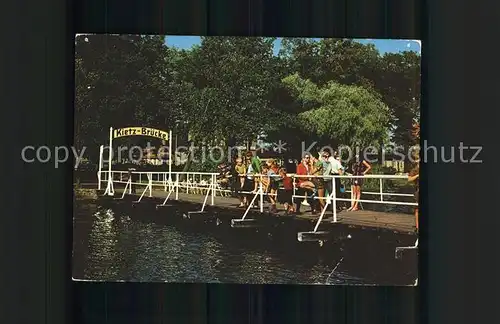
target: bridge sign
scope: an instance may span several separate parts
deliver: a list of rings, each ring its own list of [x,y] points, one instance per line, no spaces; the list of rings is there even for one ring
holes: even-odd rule
[[[108,184],[106,189],[106,193],[111,196],[114,195],[114,190],[113,185],[111,165],[112,165],[112,151],[113,139],[122,137],[133,136],[145,136],[157,138],[162,140],[162,142],[167,141],[172,138],[172,131],[167,132],[161,130],[148,127],[127,127],[118,129],[114,129],[110,126],[109,135],[109,141],[108,174]],[[169,181],[172,181],[172,159],[170,158],[172,150],[172,141],[169,141],[169,160],[168,167]],[[99,176],[101,171],[103,150],[103,146],[101,144],[100,151]],[[99,182],[100,185],[100,179]]]
[[[146,127],[127,127],[125,128],[115,129],[113,132],[113,138],[116,138],[130,136],[145,136],[157,138],[161,139],[166,141],[169,140],[169,134],[168,132],[157,129]]]

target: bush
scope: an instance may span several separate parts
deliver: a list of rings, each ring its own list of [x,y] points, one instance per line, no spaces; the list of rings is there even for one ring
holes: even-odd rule
[[[217,172],[217,163],[210,161],[206,160],[208,161],[198,162],[193,162],[190,167],[190,171],[193,172]]]
[[[369,174],[378,175],[394,175],[398,171],[394,168],[376,164],[377,165],[372,165],[372,169],[370,170]],[[380,179],[370,178],[365,178],[363,185],[363,191],[374,191],[378,192],[380,189]],[[383,179],[383,192],[392,192],[396,187],[394,180],[388,179]]]

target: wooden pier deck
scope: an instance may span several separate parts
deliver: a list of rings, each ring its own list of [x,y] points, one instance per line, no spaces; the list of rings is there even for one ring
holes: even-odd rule
[[[337,223],[351,227],[366,228],[390,230],[395,232],[413,234],[415,231],[415,220],[413,215],[409,214],[396,213],[390,212],[386,213],[367,210],[360,210],[352,212],[342,211],[337,213]],[[214,197],[214,205],[210,206],[211,200],[210,195],[207,200],[206,208],[215,208],[229,210],[234,214],[240,212],[242,217],[246,209],[238,207],[239,203],[238,199],[231,197],[222,197],[218,195]],[[202,205],[205,195],[190,193],[189,194],[179,192],[178,197],[180,202],[198,204]],[[312,222],[318,221],[319,215],[312,215],[309,211],[309,206],[302,206],[301,215],[287,216],[298,219],[308,220]],[[155,187],[152,196],[157,199],[165,199],[168,193],[161,189]],[[326,211],[323,220],[324,224],[333,222],[333,213],[331,208]],[[122,188],[115,188],[115,198],[121,197],[123,190]],[[131,195],[140,196],[144,188],[138,188],[135,194]],[[146,192],[142,199],[149,200],[149,192]],[[267,213],[269,202],[264,202],[264,209]],[[175,201],[175,193],[172,193],[169,200]],[[279,211],[277,216],[285,216],[284,211]],[[259,208],[254,208],[251,212],[259,212]],[[278,205],[278,209],[283,208]]]

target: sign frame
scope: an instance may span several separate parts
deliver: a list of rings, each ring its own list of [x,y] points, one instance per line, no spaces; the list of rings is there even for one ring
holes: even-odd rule
[[[156,138],[167,141],[171,139],[169,132],[154,128],[148,127],[137,127],[126,127],[113,130],[113,139],[124,137],[135,136],[143,136]]]
[[[108,167],[108,181],[106,190],[109,196],[114,196],[114,190],[112,178],[112,155],[113,149],[112,147],[114,138],[118,138],[132,136],[145,136],[149,137],[158,138],[169,142],[169,168],[168,172],[169,176],[169,180],[171,183],[172,179],[172,130],[168,131],[168,132],[153,128],[140,126],[142,127],[126,127],[113,130],[113,126],[109,128],[109,144]]]

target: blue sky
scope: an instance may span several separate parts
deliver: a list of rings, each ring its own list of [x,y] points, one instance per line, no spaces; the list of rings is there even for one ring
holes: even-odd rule
[[[372,43],[379,50],[381,54],[388,53],[394,53],[406,51],[411,51],[420,52],[420,45],[418,41],[412,40],[405,40],[373,39],[360,39],[356,40],[363,44]],[[176,47],[182,49],[188,49],[194,45],[199,44],[201,40],[199,36],[167,36],[166,41],[166,45]],[[281,40],[277,39],[275,43],[274,51],[276,55],[279,50],[281,41]]]

